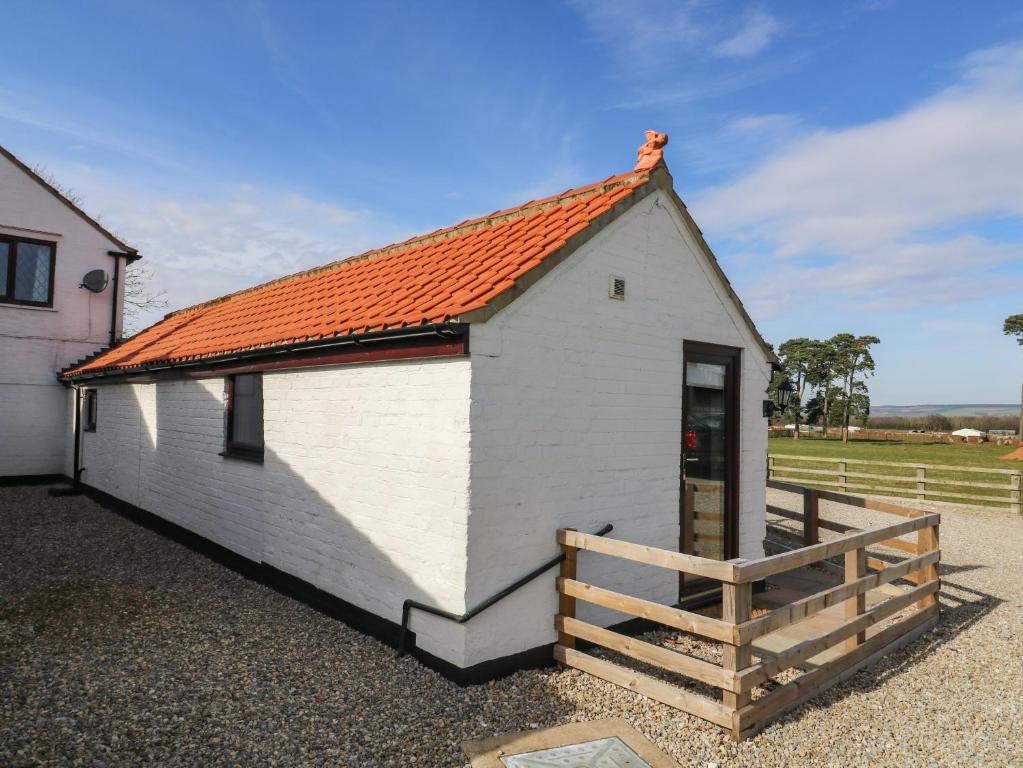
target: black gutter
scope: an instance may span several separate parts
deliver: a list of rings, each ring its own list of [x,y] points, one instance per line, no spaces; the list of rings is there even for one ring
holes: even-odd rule
[[[116,329],[118,308],[119,304],[118,299],[118,287],[120,271],[120,261],[121,257],[128,258],[128,254],[115,251],[108,251],[108,255],[114,258],[114,267],[112,281],[112,291],[111,310],[110,333],[109,345],[112,349],[117,343],[117,336]]]
[[[563,550],[560,554],[538,567],[465,613],[460,615],[410,599],[404,601],[402,611],[402,617],[397,649],[397,657],[402,657],[406,653],[405,646],[409,632],[408,625],[412,608],[461,624],[464,624],[480,613],[541,575],[552,567],[561,563],[566,558]],[[592,535],[604,536],[613,530],[613,524],[607,523]]]
[[[274,357],[285,354],[347,346],[362,346],[366,344],[422,337],[438,337],[448,339],[457,339],[465,337],[468,331],[468,324],[447,322],[347,335],[270,347],[265,347],[239,352],[179,361],[154,362],[146,365],[82,374],[63,381],[70,382],[117,376],[133,376],[153,371],[186,368],[202,367],[255,358]]]

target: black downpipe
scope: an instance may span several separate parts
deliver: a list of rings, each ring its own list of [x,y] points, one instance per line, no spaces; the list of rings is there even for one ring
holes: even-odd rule
[[[565,552],[560,554],[535,569],[476,606],[465,614],[458,615],[408,598],[403,604],[401,625],[397,649],[397,657],[403,656],[406,651],[405,647],[408,634],[408,627],[411,609],[415,609],[453,621],[459,624],[463,624],[507,596],[541,575],[552,567],[561,563],[565,558]],[[613,530],[613,525],[608,523],[593,534],[597,536],[604,536]]]
[[[121,255],[114,252],[110,252],[114,259],[114,267],[112,281],[111,319],[110,324],[110,336],[109,343],[110,347],[114,347],[117,342],[117,335],[116,326],[117,322],[118,298],[118,287],[120,272]]]
[[[74,429],[73,474],[73,486],[76,491],[80,490],[81,486],[80,450],[81,442],[81,404],[82,400],[81,389],[74,386],[75,394]]]

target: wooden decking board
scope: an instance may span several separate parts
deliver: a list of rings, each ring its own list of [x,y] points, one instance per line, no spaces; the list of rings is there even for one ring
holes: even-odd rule
[[[839,603],[756,639],[752,643],[754,654],[764,658],[774,657],[807,640],[828,633],[846,622],[843,604]],[[754,596],[755,607],[772,609],[788,604],[840,584],[841,580],[831,575],[811,569],[803,569],[773,576],[768,579],[769,590]],[[829,663],[843,654],[844,650],[840,644],[798,664],[798,668],[808,670]],[[889,598],[904,593],[906,589],[891,585],[884,585],[890,587],[882,595],[878,589],[870,590],[866,596],[866,608],[870,609]],[[877,631],[875,627],[867,631],[868,636]]]

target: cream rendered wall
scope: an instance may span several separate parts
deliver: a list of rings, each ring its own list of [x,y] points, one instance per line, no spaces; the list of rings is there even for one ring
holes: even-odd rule
[[[400,621],[402,601],[411,597],[456,612],[465,611],[465,567],[467,538],[470,362],[466,357],[285,371],[264,374],[265,461],[262,465],[219,456],[224,446],[224,378],[167,381],[154,384],[99,384],[97,432],[83,434],[84,482],[182,526],[255,561],[267,563],[393,622]],[[412,615],[419,647],[455,664],[464,665],[464,628],[421,613]]]
[[[114,260],[106,252],[121,249],[68,208],[5,157],[0,154],[0,233],[56,242],[53,309],[39,308],[0,303],[0,476],[65,473],[70,465],[65,462],[66,433],[69,427],[66,389],[55,380],[56,372],[109,343],[111,288],[97,295],[78,287],[85,272],[101,268],[112,274]]]
[[[659,192],[638,203],[489,321],[471,328],[472,390],[468,602],[472,606],[558,552],[554,533],[560,526],[589,531],[608,521],[615,525],[613,537],[670,549],[678,547],[683,339],[741,347],[740,552],[745,558],[760,556],[765,529],[765,468],[766,430],[761,407],[770,375],[769,363],[669,198]],[[476,618],[469,625],[466,659],[471,665],[554,641],[555,570]],[[677,599],[677,576],[667,571],[580,552],[580,579],[667,604]],[[630,618],[579,603],[579,617],[607,625]],[[626,301],[608,299],[608,282],[611,274],[627,278]]]

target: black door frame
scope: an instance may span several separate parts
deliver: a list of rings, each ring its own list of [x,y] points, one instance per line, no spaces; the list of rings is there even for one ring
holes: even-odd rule
[[[685,449],[685,435],[688,406],[687,367],[690,362],[717,364],[725,366],[726,445],[724,543],[724,560],[738,557],[739,543],[739,462],[740,458],[741,348],[688,340],[683,340],[682,410],[679,436],[680,456],[680,487],[679,506],[680,528],[679,552],[686,552],[688,542],[692,540],[692,524],[685,512],[686,493],[685,488],[686,460]],[[695,588],[702,580],[691,576],[687,581],[680,571],[679,580],[679,594],[681,602],[685,595],[703,591]]]

